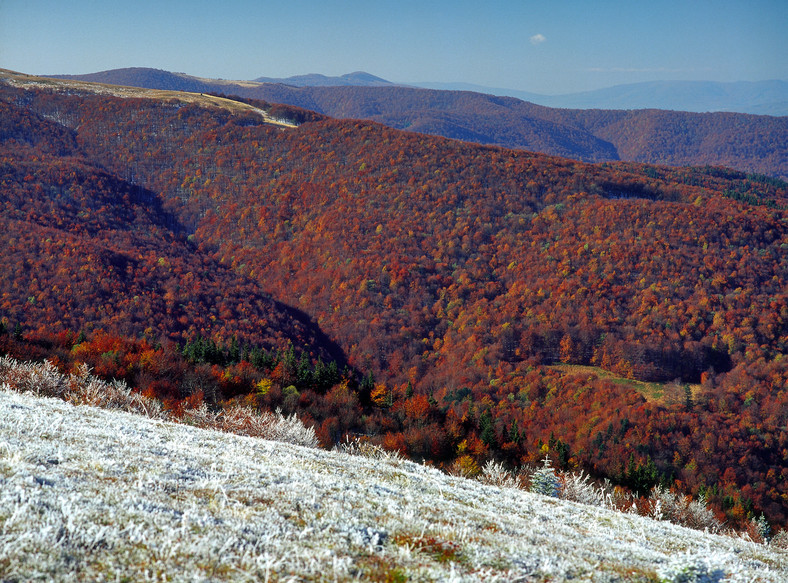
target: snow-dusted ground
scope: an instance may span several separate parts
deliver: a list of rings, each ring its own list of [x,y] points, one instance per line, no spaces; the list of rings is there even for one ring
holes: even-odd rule
[[[454,477],[408,461],[379,460],[217,432],[0,389],[0,581],[73,581],[96,580],[141,581],[334,581],[359,580],[400,581],[589,581],[788,581],[788,552],[730,537],[711,535],[666,523]]]

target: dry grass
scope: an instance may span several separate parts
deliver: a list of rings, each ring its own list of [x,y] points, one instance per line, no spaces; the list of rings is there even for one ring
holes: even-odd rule
[[[254,113],[260,115],[266,123],[279,126],[292,128],[297,126],[284,120],[271,118],[266,112],[251,105],[225,98],[199,93],[121,86],[74,80],[57,79],[28,75],[0,68],[0,78],[12,85],[25,88],[38,87],[62,92],[67,90],[108,95],[124,98],[138,98],[164,100],[175,100],[185,103],[195,104],[205,107],[214,107],[223,109],[235,114],[246,113]],[[217,85],[217,90],[221,89],[221,85]]]
[[[637,392],[651,402],[664,403],[666,396],[666,389],[672,383],[645,382],[618,376],[599,367],[584,365],[562,364],[548,366],[547,368],[569,375],[589,377],[594,376],[600,378],[609,380],[614,383]],[[691,393],[695,399],[701,389],[700,385],[690,384]]]

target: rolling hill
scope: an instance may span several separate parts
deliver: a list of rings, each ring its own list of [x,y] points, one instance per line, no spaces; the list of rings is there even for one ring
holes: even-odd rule
[[[594,162],[620,160],[678,165],[722,165],[748,172],[786,178],[788,174],[788,118],[730,113],[694,113],[654,110],[574,110],[548,108],[509,97],[501,97],[466,91],[442,91],[399,86],[331,86],[304,86],[310,79],[294,80],[298,86],[249,82],[213,81],[146,69],[121,69],[76,78],[114,84],[207,92],[214,91],[298,106],[334,117],[370,119],[393,127],[469,141],[529,150]]]
[[[678,168],[619,162],[595,164],[397,130],[367,121],[333,119],[263,102],[233,102],[197,94],[160,93],[4,74],[0,92],[3,108],[3,232],[2,343],[14,350],[52,351],[66,367],[87,358],[120,379],[131,373],[155,394],[163,384],[174,410],[180,398],[197,398],[200,383],[219,389],[217,401],[239,398],[257,406],[302,413],[326,446],[350,434],[369,435],[387,447],[448,468],[456,463],[470,472],[492,458],[518,467],[551,453],[562,466],[581,466],[642,493],[660,482],[709,499],[735,525],[762,511],[774,524],[787,525],[786,486],[788,351],[787,184],[779,180],[716,167]],[[664,399],[652,403],[625,385],[586,371],[571,375],[548,365],[559,363],[599,367],[620,376],[662,383]],[[237,341],[269,348],[295,346],[302,357],[257,358]],[[353,368],[345,376],[317,374],[331,354],[339,354]],[[220,356],[206,357],[205,339],[225,346]],[[64,332],[62,339],[45,337],[54,328]],[[299,123],[273,125],[271,117]],[[116,341],[98,332],[127,335]],[[89,338],[75,338],[87,326]]]

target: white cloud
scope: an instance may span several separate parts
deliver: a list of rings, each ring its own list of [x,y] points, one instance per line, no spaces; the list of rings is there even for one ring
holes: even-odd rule
[[[534,35],[530,37],[530,40],[531,44],[535,46],[544,43],[547,39],[543,34],[539,33]]]

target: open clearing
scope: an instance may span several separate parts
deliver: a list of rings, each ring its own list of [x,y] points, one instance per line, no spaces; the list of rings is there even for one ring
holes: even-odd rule
[[[599,367],[583,365],[562,364],[548,366],[547,368],[558,371],[562,373],[588,377],[595,376],[599,378],[607,379],[614,383],[636,391],[645,397],[648,401],[657,402],[664,402],[666,397],[665,390],[672,383],[645,382],[618,376]],[[696,384],[687,384],[692,392],[693,397],[696,397],[701,389],[701,386]]]

